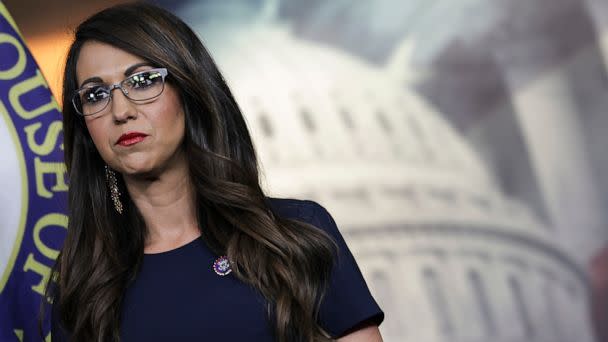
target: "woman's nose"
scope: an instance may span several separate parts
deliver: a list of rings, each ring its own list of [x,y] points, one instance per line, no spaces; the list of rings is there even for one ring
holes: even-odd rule
[[[110,90],[111,94],[111,109],[113,118],[115,122],[122,122],[132,118],[136,118],[136,109],[134,103],[125,95],[129,93],[118,86],[115,86]],[[117,88],[121,91],[114,92]]]

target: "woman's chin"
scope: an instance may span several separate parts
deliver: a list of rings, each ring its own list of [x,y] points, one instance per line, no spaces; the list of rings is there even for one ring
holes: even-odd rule
[[[123,177],[136,178],[157,178],[158,168],[153,167],[152,165],[144,164],[137,164],[133,165],[123,165],[120,171]]]
[[[178,158],[184,156],[179,153],[175,153],[169,157],[162,155],[145,155],[143,154],[131,155],[127,158],[123,158],[118,161],[117,169],[124,177],[129,178],[145,179],[154,180],[159,178],[163,174],[177,173],[181,175],[183,170],[187,170],[187,164],[185,158]]]

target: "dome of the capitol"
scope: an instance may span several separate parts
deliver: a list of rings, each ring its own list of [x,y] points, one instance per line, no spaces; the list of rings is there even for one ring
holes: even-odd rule
[[[260,158],[266,189],[273,196],[313,199],[326,206],[335,218],[372,290],[387,315],[382,331],[386,341],[592,341],[587,318],[587,286],[584,274],[526,206],[504,194],[485,165],[465,139],[417,93],[406,88],[380,66],[371,64],[334,48],[294,37],[286,26],[271,20],[262,20],[243,8],[241,12],[247,19],[240,25],[234,25],[235,20],[189,20],[201,34],[228,82],[245,116]]]

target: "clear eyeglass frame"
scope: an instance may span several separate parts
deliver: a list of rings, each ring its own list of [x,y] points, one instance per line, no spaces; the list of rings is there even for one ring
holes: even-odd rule
[[[72,104],[76,112],[82,116],[89,116],[97,114],[101,112],[107,108],[112,99],[112,91],[118,88],[131,102],[140,103],[154,99],[161,95],[164,90],[165,84],[165,79],[168,74],[167,68],[153,68],[134,73],[123,80],[117,83],[109,85],[99,84],[86,85],[76,90],[72,98]],[[103,97],[97,101],[102,102],[97,104],[95,110],[88,112],[83,109],[82,102],[83,96],[90,95],[97,95],[101,90]],[[142,86],[141,81],[152,82],[150,85],[144,84],[148,87],[142,88],[137,86]],[[160,83],[153,83],[158,79],[160,79]]]

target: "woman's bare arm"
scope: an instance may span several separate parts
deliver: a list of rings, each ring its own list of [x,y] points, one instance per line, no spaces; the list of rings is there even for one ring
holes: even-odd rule
[[[371,325],[355,331],[344,336],[336,340],[339,342],[383,342],[382,338],[378,328],[376,325]]]

